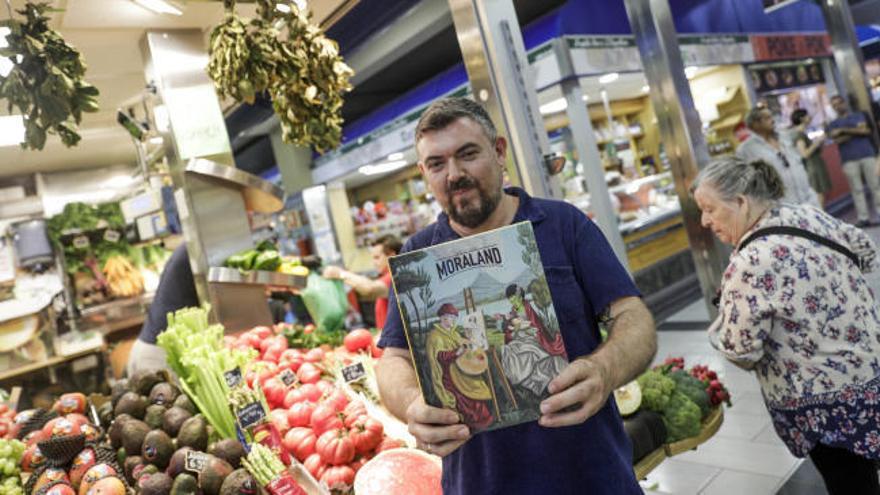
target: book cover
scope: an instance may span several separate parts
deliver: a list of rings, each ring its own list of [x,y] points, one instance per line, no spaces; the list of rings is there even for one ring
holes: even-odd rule
[[[530,222],[523,222],[481,234],[402,254],[389,259],[394,289],[419,382],[426,404],[456,410],[473,433],[505,427],[540,418],[540,401],[548,396],[547,385],[568,363],[555,311]]]

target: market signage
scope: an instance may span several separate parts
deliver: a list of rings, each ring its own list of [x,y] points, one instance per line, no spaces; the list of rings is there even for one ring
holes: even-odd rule
[[[755,60],[753,48],[747,35],[699,35],[693,36],[679,36],[679,41],[682,60],[685,66],[693,66],[723,64],[739,64],[751,62]]]
[[[778,35],[753,35],[749,37],[753,48],[756,62],[782,60],[791,60],[815,57],[824,57],[831,56],[831,42],[828,34],[820,34]]]
[[[767,93],[779,90],[808,85],[823,84],[825,80],[820,62],[790,62],[752,66],[748,68],[755,90],[759,93]]]

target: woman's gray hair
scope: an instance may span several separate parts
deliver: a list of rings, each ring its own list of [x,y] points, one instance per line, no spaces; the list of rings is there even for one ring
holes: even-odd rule
[[[778,200],[784,196],[784,186],[781,178],[776,170],[769,164],[762,160],[756,160],[748,162],[736,157],[729,157],[713,161],[699,172],[690,189],[692,194],[701,184],[706,184],[715,189],[723,200],[729,201],[740,195],[764,202]]]

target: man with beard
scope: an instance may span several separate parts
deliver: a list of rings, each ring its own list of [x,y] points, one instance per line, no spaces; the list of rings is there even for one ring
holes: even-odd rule
[[[376,369],[383,403],[398,417],[407,422],[420,448],[443,457],[443,489],[446,494],[484,493],[641,494],[632,469],[631,448],[614,402],[607,399],[612,391],[633,379],[647,367],[657,349],[652,317],[640,299],[638,291],[595,224],[574,207],[564,202],[533,198],[520,188],[502,189],[507,141],[497,133],[486,111],[471,99],[449,98],[435,102],[422,114],[415,133],[419,170],[444,211],[434,223],[414,235],[404,246],[403,253],[524,221],[531,221],[570,363],[548,385],[549,396],[540,405],[540,420],[472,435],[455,411],[428,406],[422,397],[398,310],[390,310],[379,345],[386,349]],[[609,322],[609,338],[602,344],[597,323],[600,315]],[[388,307],[397,308],[393,295]]]

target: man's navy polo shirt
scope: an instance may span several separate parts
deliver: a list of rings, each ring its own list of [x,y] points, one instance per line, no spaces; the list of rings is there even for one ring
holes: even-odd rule
[[[621,495],[642,493],[634,476],[630,443],[613,400],[609,400],[601,410],[583,424],[559,428],[543,428],[536,421],[478,434],[443,460],[443,494],[596,494]],[[520,202],[513,223],[531,220],[569,359],[592,353],[601,344],[597,318],[614,300],[628,296],[638,296],[639,292],[596,225],[576,208],[564,202],[532,198],[519,188],[510,188],[504,192],[519,196]],[[405,252],[460,238],[452,229],[445,214],[440,214],[437,221],[413,236],[403,248]],[[389,299],[389,312],[379,346],[408,349],[394,292]]]
[[[838,145],[839,151],[843,162],[853,161],[875,156],[875,150],[872,142],[870,136],[856,136],[852,135],[849,140]],[[850,112],[844,116],[836,119],[830,123],[828,127],[832,130],[836,128],[853,128],[857,127],[862,123],[867,123],[865,116],[861,113],[857,112]]]

